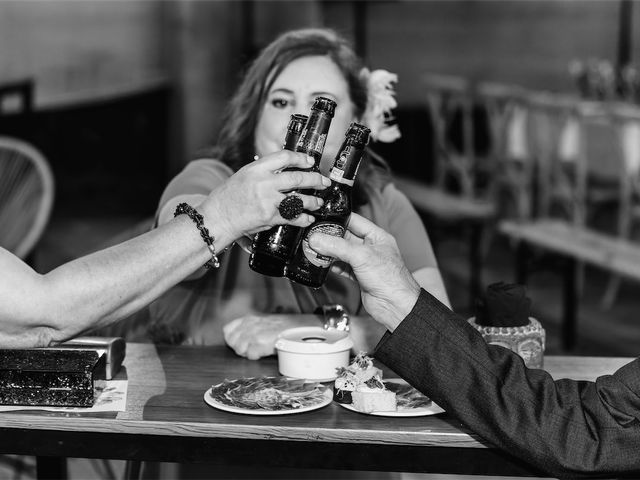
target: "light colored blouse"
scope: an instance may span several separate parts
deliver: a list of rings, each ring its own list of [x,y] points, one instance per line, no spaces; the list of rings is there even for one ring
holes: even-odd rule
[[[180,341],[198,344],[224,344],[223,326],[231,320],[250,314],[291,313],[311,313],[320,305],[327,303],[341,303],[351,314],[363,314],[359,286],[350,280],[330,272],[324,285],[317,290],[298,285],[285,278],[264,276],[251,270],[248,265],[249,255],[237,245],[219,256],[221,267],[216,270],[208,270],[201,278],[182,282],[149,305],[150,321],[149,330],[154,341]],[[371,195],[368,203],[356,211],[392,234],[396,239],[403,259],[410,271],[414,272],[424,267],[436,267],[437,263],[423,223],[405,195],[398,191],[392,183],[388,184]],[[169,200],[177,196],[197,194],[207,195],[234,172],[219,160],[201,159],[190,162],[167,186],[160,200],[158,213]]]

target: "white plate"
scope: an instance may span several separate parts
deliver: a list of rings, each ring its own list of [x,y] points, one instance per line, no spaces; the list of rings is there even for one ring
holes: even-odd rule
[[[412,417],[433,415],[445,412],[446,411],[432,401],[432,403],[427,407],[411,408],[399,407],[397,411],[384,411],[362,412],[356,409],[351,404],[335,403],[346,409],[359,413],[377,416],[396,417]],[[390,383],[407,384],[407,382],[399,378],[391,378],[389,379],[383,379],[383,382]]]
[[[315,404],[299,408],[294,408],[277,410],[259,409],[252,409],[233,406],[222,403],[214,399],[211,394],[211,388],[206,391],[204,395],[204,401],[209,405],[217,409],[229,412],[253,415],[283,415],[307,412],[323,408],[331,403],[333,394],[331,388],[325,387],[322,400]]]

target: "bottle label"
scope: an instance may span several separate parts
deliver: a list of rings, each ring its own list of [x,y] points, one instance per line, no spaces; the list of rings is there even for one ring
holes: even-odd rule
[[[333,261],[333,257],[322,255],[314,251],[309,245],[308,238],[314,233],[322,233],[339,237],[343,237],[345,233],[345,228],[341,225],[328,222],[324,222],[313,225],[303,239],[302,244],[302,249],[305,256],[309,262],[316,266],[325,268],[330,266],[331,262]]]
[[[296,151],[300,152],[304,152],[312,156],[313,156],[314,152],[316,156],[321,156],[323,152],[326,139],[327,135],[324,133],[320,134],[316,132],[311,132],[311,134],[305,130],[300,138],[296,147]]]
[[[350,180],[345,178],[343,178],[344,174],[344,171],[338,168],[333,167],[335,168],[332,168],[329,175],[330,179],[336,182],[350,186],[353,186],[354,182],[354,180]]]
[[[330,171],[330,178],[335,181],[349,186],[353,186],[355,177],[356,177],[364,150],[353,145],[350,145],[345,142],[338,154]]]

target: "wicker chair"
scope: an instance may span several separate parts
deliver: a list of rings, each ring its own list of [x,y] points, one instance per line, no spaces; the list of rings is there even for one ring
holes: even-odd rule
[[[54,197],[54,181],[52,173],[47,161],[41,153],[28,143],[13,138],[0,136],[0,246],[8,250],[23,259],[27,257],[39,240],[49,219]]]

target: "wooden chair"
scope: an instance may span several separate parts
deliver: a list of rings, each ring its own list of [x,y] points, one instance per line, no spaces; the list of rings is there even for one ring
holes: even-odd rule
[[[613,146],[618,157],[622,159],[618,177],[618,215],[616,225],[616,233],[622,239],[633,241],[637,241],[637,230],[640,223],[640,108],[623,104],[615,104],[610,111],[610,119],[615,128],[617,140]],[[612,274],[603,297],[601,304],[604,309],[610,309],[615,302],[622,278],[619,274]]]
[[[432,121],[435,149],[435,178],[434,185],[444,191],[454,191],[464,198],[474,198],[476,189],[475,180],[474,124],[473,119],[473,100],[472,85],[468,79],[454,76],[429,74],[423,77],[423,82],[426,94],[426,104]],[[459,119],[461,136],[457,142],[452,141],[451,134],[454,129],[454,123]]]
[[[437,248],[438,235],[441,225],[463,226],[469,235],[470,289],[470,306],[473,307],[482,285],[481,275],[483,258],[483,245],[488,225],[492,224],[495,217],[495,206],[485,195],[482,183],[479,179],[487,177],[486,169],[478,167],[479,156],[475,152],[474,97],[471,83],[462,77],[428,74],[423,77],[427,107],[432,121],[435,152],[434,180],[432,184],[405,177],[395,177],[394,181],[398,188],[406,194],[416,208],[433,228],[429,232]],[[453,131],[460,134],[458,138],[453,138]]]
[[[0,246],[10,251],[20,258],[26,258],[39,240],[49,219],[54,197],[54,179],[47,161],[43,155],[31,145],[18,139],[7,137],[0,137]]]
[[[531,151],[528,138],[529,116],[525,101],[525,90],[516,86],[487,82],[477,84],[476,91],[477,100],[487,109],[492,146],[490,153],[492,160],[488,163],[491,167],[491,180],[488,186],[488,197],[493,198],[498,218],[529,218],[532,212],[532,198],[531,194],[534,175],[534,157]]]
[[[533,131],[537,136],[538,174],[536,182],[539,192],[537,216],[519,221],[505,220],[500,223],[499,230],[518,243],[517,264],[517,278],[521,283],[526,273],[526,264],[529,259],[528,246],[551,253],[563,259],[563,310],[562,341],[565,348],[570,349],[576,341],[578,284],[581,277],[580,265],[589,264],[613,274],[640,280],[640,245],[623,237],[621,233],[628,231],[633,215],[634,187],[639,169],[640,154],[636,145],[633,155],[627,155],[628,166],[620,180],[619,203],[622,207],[619,212],[617,231],[600,230],[589,224],[589,165],[586,157],[589,145],[588,125],[613,121],[607,104],[580,101],[555,95],[532,96],[530,103],[536,127]],[[640,132],[640,114],[636,113],[631,118],[619,119],[624,125],[620,144],[623,149],[637,140]]]

